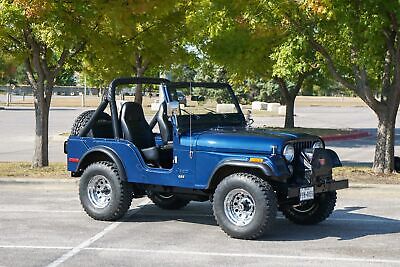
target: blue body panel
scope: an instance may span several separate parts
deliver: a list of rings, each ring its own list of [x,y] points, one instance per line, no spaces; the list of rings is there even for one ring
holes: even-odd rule
[[[252,157],[262,158],[272,171],[275,176],[282,176],[288,173],[287,167],[281,153],[285,142],[294,139],[311,137],[307,135],[271,132],[263,129],[231,128],[220,128],[198,131],[191,134],[178,134],[174,126],[173,143],[173,154],[176,161],[171,169],[152,168],[146,165],[138,149],[131,142],[120,139],[109,139],[71,136],[68,140],[67,146],[68,158],[77,158],[81,160],[85,153],[100,147],[104,147],[114,152],[123,164],[128,182],[200,189],[206,189],[216,168],[224,162],[232,160],[247,162]],[[68,170],[72,172],[78,172],[78,163],[68,162]],[[272,146],[276,146],[276,154],[272,155]],[[156,143],[160,145],[161,139],[156,135]]]

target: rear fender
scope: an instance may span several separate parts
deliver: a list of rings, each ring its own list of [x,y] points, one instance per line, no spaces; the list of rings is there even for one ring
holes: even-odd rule
[[[113,150],[107,147],[103,146],[96,146],[98,147],[94,147],[86,152],[81,158],[75,171],[76,176],[79,176],[87,166],[94,162],[97,162],[103,160],[107,160],[112,162],[116,164],[120,176],[123,181],[127,181],[127,178],[124,166],[121,160]]]

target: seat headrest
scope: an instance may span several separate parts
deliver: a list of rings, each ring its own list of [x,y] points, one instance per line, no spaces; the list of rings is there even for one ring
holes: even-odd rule
[[[124,118],[125,120],[132,121],[136,121],[145,120],[145,118],[142,106],[139,104],[135,102],[126,102],[122,105],[121,110],[121,118]]]

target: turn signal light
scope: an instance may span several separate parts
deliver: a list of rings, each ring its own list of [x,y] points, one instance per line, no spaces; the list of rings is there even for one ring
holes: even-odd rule
[[[251,158],[250,157],[249,162],[258,163],[263,163],[264,160],[261,158]]]

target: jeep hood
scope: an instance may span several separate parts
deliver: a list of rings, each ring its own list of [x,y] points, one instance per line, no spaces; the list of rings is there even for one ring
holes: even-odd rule
[[[247,128],[226,127],[222,128],[215,128],[198,132],[193,132],[191,137],[192,143],[196,151],[209,151],[235,153],[253,153],[272,154],[272,147],[275,146],[277,150],[275,151],[282,151],[284,144],[288,141],[298,139],[316,139],[319,137],[301,133],[294,133],[284,132],[261,128]],[[189,141],[189,136],[185,135],[187,141]],[[189,142],[184,142],[185,143],[189,146]]]

